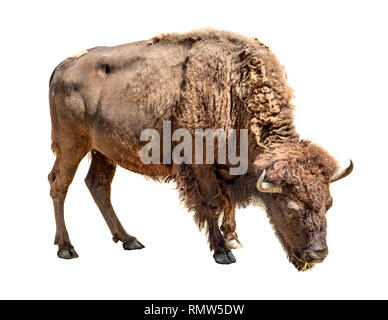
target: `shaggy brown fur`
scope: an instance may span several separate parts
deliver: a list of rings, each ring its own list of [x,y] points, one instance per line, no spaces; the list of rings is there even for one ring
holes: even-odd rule
[[[115,241],[122,241],[125,249],[139,249],[143,247],[134,237],[127,234],[117,218],[110,201],[110,186],[117,165],[137,173],[159,179],[175,180],[184,204],[195,213],[195,220],[200,227],[206,226],[215,260],[219,263],[236,262],[230,250],[239,244],[234,216],[236,205],[245,206],[259,200],[265,204],[271,222],[290,259],[299,270],[305,270],[323,259],[327,253],[325,213],[331,202],[329,191],[330,178],[338,168],[335,160],[325,151],[312,143],[300,141],[293,124],[292,90],[288,87],[284,70],[270,50],[259,41],[228,32],[206,29],[184,34],[169,34],[157,36],[152,39],[115,47],[97,47],[63,61],[55,70],[50,81],[50,105],[52,124],[52,148],[58,157],[49,178],[57,223],[56,243],[59,247],[58,255],[62,258],[73,258],[77,255],[71,243],[65,226],[63,206],[67,191],[81,159],[92,149],[92,163],[85,182],[109,227]],[[167,120],[172,122],[172,129],[185,128],[194,133],[194,129],[249,129],[249,170],[244,176],[229,176],[227,170],[231,165],[143,164],[140,160],[140,151],[144,143],[140,141],[140,134],[146,127],[162,131],[162,123]],[[255,185],[263,169],[267,170],[266,180],[283,186],[283,194],[270,194],[259,192]],[[222,216],[221,230],[218,223]]]

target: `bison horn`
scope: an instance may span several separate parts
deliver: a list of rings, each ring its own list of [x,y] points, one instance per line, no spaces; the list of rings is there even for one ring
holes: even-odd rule
[[[263,182],[264,178],[265,178],[266,170],[263,170],[257,182],[257,188],[260,192],[269,193],[282,193],[282,189],[280,185],[275,184],[267,182]]]
[[[345,169],[341,170],[334,174],[331,178],[330,183],[337,181],[344,178],[350,174],[352,172],[353,168],[353,163],[351,159],[350,161],[350,165]]]

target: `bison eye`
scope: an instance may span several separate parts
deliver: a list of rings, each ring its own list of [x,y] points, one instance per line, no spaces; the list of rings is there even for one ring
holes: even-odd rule
[[[289,216],[287,217],[291,217],[298,214],[298,211],[288,207],[285,207],[283,210],[284,215]]]
[[[283,213],[287,216],[292,216],[293,214],[293,210],[290,209],[286,207],[286,208],[283,209]]]

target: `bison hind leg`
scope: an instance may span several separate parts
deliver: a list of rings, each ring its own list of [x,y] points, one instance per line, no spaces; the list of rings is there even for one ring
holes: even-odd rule
[[[103,216],[110,230],[113,237],[113,241],[115,242],[122,241],[124,250],[130,250],[141,249],[145,247],[134,237],[128,234],[118,219],[111,203],[111,185],[116,169],[116,164],[114,163],[101,153],[95,150],[91,152],[92,159],[89,171],[85,180],[85,182],[95,202]]]

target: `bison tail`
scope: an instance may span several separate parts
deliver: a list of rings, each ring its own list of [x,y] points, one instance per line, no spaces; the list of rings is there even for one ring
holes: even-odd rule
[[[49,93],[49,97],[50,113],[52,126],[51,131],[51,150],[52,150],[54,154],[58,155],[59,153],[59,147],[55,130],[57,119],[55,107],[53,100],[54,94],[53,88],[50,85]],[[52,77],[51,75],[50,83],[51,83]]]

